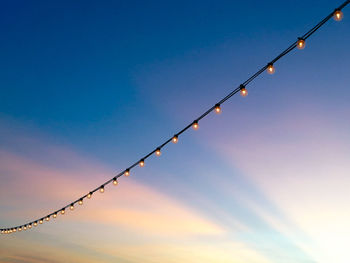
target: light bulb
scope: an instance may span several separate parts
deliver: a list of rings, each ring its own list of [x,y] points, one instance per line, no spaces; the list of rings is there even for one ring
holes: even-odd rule
[[[118,182],[116,178],[113,179],[113,183],[116,187],[118,184]]]
[[[9,231],[9,233],[12,233],[13,232],[11,228]]]
[[[140,167],[144,167],[145,163],[143,159],[142,160],[141,159],[139,163]]]
[[[87,196],[87,197],[89,200],[92,196],[92,192],[89,192]]]
[[[39,222],[41,225],[43,223],[43,219],[40,219]]]
[[[74,210],[74,205],[72,203],[70,206],[70,210]]]
[[[192,126],[194,130],[198,130],[199,126],[198,121],[194,121],[192,125]]]
[[[215,107],[215,113],[220,114],[221,113],[221,109],[220,104],[216,104]]]
[[[269,63],[267,67],[267,70],[268,74],[274,74],[275,72],[275,68],[272,63]]]
[[[240,92],[241,96],[245,97],[246,96],[248,95],[248,91],[247,90],[243,84],[241,84],[240,87]]]
[[[101,186],[100,189],[100,193],[104,193],[104,186]]]
[[[80,199],[78,203],[80,205],[84,204],[83,203],[83,199]]]
[[[15,232],[18,230],[15,228],[13,228],[12,231]]]
[[[24,225],[23,230],[26,230],[28,228],[25,226]]]
[[[32,228],[32,224],[29,224],[28,227],[30,230]]]
[[[37,222],[36,220],[33,224],[35,227],[39,224]]]
[[[336,9],[333,15],[334,20],[337,21],[341,21],[343,18],[343,12],[341,10],[337,9],[337,11]]]
[[[128,168],[127,171],[126,169],[124,174],[126,177],[130,175],[130,172]]]
[[[22,231],[22,228],[20,227],[19,226],[18,231]]]
[[[53,218],[56,218],[57,217],[57,213],[54,213]]]
[[[300,38],[298,38],[297,44],[297,48],[301,50],[302,49],[304,49],[306,44],[304,39]]]
[[[160,148],[157,148],[155,152],[156,157],[157,156],[160,156],[161,155],[161,151]]]
[[[45,220],[48,221],[50,220],[50,217],[48,215]]]
[[[66,214],[65,213],[65,209],[62,209],[61,212],[62,215]]]
[[[173,144],[174,143],[177,143],[178,141],[178,136],[176,135],[174,135],[172,139]]]

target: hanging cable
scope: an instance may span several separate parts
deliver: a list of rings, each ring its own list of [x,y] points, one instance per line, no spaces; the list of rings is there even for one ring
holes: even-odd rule
[[[64,215],[67,209],[74,210],[74,206],[77,202],[81,206],[83,203],[83,199],[87,198],[90,199],[95,192],[99,190],[102,194],[105,190],[105,186],[113,182],[114,185],[119,185],[117,180],[121,175],[130,176],[130,170],[137,166],[144,167],[147,158],[154,154],[160,156],[162,148],[171,142],[177,143],[179,139],[179,136],[191,127],[195,130],[197,130],[199,126],[199,121],[205,117],[211,112],[222,113],[221,105],[237,93],[240,92],[242,96],[246,96],[248,92],[246,88],[251,82],[266,70],[269,74],[273,74],[275,70],[274,64],[283,57],[296,48],[301,49],[305,47],[305,41],[327,22],[327,21],[333,17],[336,22],[342,20],[343,16],[342,9],[350,3],[350,0],[347,0],[341,5],[323,19],[306,33],[295,41],[277,56],[264,66],[260,68],[257,72],[253,74],[245,81],[218,102],[216,103],[196,119],[189,124],[162,144],[133,164],[126,169],[116,175],[111,179],[107,181],[98,187],[60,209],[55,211],[48,215],[42,218],[34,220],[23,225],[0,229],[1,234],[8,234],[24,230],[30,229],[34,226],[41,224],[45,221],[49,221],[51,217],[56,218],[58,214]]]

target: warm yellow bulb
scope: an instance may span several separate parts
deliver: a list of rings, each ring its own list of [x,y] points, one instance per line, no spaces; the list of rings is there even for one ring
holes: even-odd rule
[[[83,199],[80,199],[78,203],[80,205],[84,204],[83,203]]]
[[[39,223],[35,222],[32,224],[36,227],[38,224]]]
[[[333,15],[334,20],[337,21],[341,21],[343,18],[343,12],[340,10],[336,10]]]
[[[88,193],[87,197],[89,200],[92,196],[92,193],[90,193],[92,192]]]
[[[139,163],[140,167],[144,167],[145,163],[144,160],[141,160]]]
[[[101,186],[100,191],[100,193],[104,193],[104,186]]]
[[[13,232],[11,228],[9,231],[9,233],[12,233]]]
[[[57,217],[57,213],[54,213],[53,218],[56,218]]]
[[[50,217],[48,215],[45,220],[48,221],[50,220]]]
[[[13,232],[14,232],[18,231],[17,230],[15,227],[13,230],[12,228]]]
[[[156,157],[157,156],[160,156],[161,155],[161,151],[160,148],[157,148],[155,152]]]
[[[118,182],[116,178],[113,179],[113,183],[116,187],[118,184]]]
[[[221,109],[220,104],[216,104],[215,107],[215,113],[220,114],[221,113]]]
[[[306,44],[304,39],[299,38],[298,42],[297,43],[297,48],[301,50],[302,49],[304,49]]]
[[[39,219],[39,223],[42,224],[43,222],[42,218],[40,221]]]
[[[244,87],[246,86],[241,85],[240,88],[240,92],[241,96],[245,97],[246,96],[248,95],[248,92],[246,88]]]
[[[174,143],[177,143],[178,141],[178,136],[176,135],[174,135],[172,139],[173,144]]]
[[[199,126],[198,121],[194,121],[192,125],[192,126],[194,130],[198,130]]]
[[[267,68],[267,73],[270,74],[274,74],[275,72],[275,66],[274,68],[273,64],[269,64]]]
[[[28,227],[30,230],[32,228],[32,224],[29,224]]]
[[[124,174],[126,177],[130,175],[129,169],[127,169]]]
[[[24,225],[23,230],[26,230],[28,228],[25,226]]]
[[[61,214],[64,215],[65,213],[65,209],[63,209],[62,211],[61,209]]]
[[[72,203],[70,206],[70,210],[74,210],[74,205]]]

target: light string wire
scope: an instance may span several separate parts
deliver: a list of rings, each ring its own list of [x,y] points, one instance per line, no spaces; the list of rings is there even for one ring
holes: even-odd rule
[[[116,175],[115,176],[98,187],[60,209],[53,212],[44,217],[37,219],[25,224],[18,226],[0,229],[2,234],[8,234],[19,231],[30,229],[34,226],[41,224],[45,221],[49,221],[51,217],[56,218],[60,213],[63,215],[68,207],[72,211],[76,203],[82,205],[84,199],[89,198],[97,191],[104,192],[104,187],[113,182],[116,186],[118,183],[117,179],[123,175],[129,176],[131,169],[139,165],[143,168],[145,160],[155,153],[158,157],[160,154],[160,150],[165,146],[172,141],[175,143],[178,141],[178,137],[192,126],[195,130],[199,127],[198,122],[208,115],[210,112],[214,111],[219,114],[222,111],[220,106],[237,93],[241,92],[242,97],[247,95],[246,86],[249,84],[266,70],[268,73],[273,74],[275,70],[274,68],[274,64],[283,57],[296,48],[303,49],[305,46],[305,41],[327,22],[327,21],[333,17],[336,21],[340,21],[343,17],[342,9],[350,3],[350,0],[347,0],[323,19],[295,42],[294,42],[266,65],[260,68],[257,72],[253,74],[245,81],[206,111],[196,119],[181,130],[172,137],[167,140],[150,152],[134,163],[126,169]]]

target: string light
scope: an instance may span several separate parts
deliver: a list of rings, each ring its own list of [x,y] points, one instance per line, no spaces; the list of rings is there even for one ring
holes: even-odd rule
[[[105,189],[104,191],[104,187],[103,184],[100,188],[100,193],[104,193]]]
[[[113,183],[116,187],[118,184],[117,178],[115,178],[113,179]]]
[[[25,225],[23,228],[24,232],[27,228]]]
[[[46,219],[46,221],[49,221],[50,220],[50,216],[47,216]]]
[[[266,68],[267,73],[271,74],[275,73],[275,69],[274,64],[276,62],[293,50],[295,48],[301,49],[305,48],[306,40],[313,34],[330,19],[333,17],[336,21],[342,20],[343,16],[342,9],[350,3],[350,0],[346,1],[317,24],[310,30],[290,46],[273,59],[268,65],[263,67],[251,76],[237,88],[233,90],[216,104],[197,118],[197,119],[184,128],[171,138],[164,142],[160,147],[156,149],[155,153],[157,157],[161,154],[160,149],[171,141],[174,143],[178,143],[178,136],[180,135],[192,126],[195,131],[199,128],[198,122],[205,117],[214,109],[214,112],[218,114],[221,113],[221,104],[225,102],[238,92],[243,96],[247,96],[248,92],[247,91],[246,86],[250,83],[262,73]],[[152,155],[153,151],[146,155],[139,161],[130,166],[129,168],[119,174],[112,180],[114,185],[118,184],[117,177],[122,175],[129,176],[130,170],[138,164],[143,168],[145,164],[145,159]],[[21,231],[23,227],[23,229],[31,228],[32,224],[36,227],[38,224],[38,220],[41,225],[43,222],[44,218],[40,218],[42,219],[38,219],[32,223],[13,228],[2,229],[1,233],[7,234],[12,232]],[[101,187],[89,193],[81,198],[78,202],[81,205],[85,196],[90,199],[94,191],[99,190],[102,194],[104,191],[104,185],[110,184],[111,180],[105,182]],[[59,211],[63,216],[65,213],[65,208],[63,208]],[[70,206],[71,211],[75,206],[73,202]],[[57,212],[53,213],[53,218],[57,218]],[[51,218],[47,215],[46,219],[47,221]]]
[[[248,95],[248,91],[247,90],[243,84],[241,84],[240,87],[240,92],[241,96],[245,97],[246,96]]]
[[[32,224],[29,224],[28,227],[30,230],[32,228]]]
[[[174,143],[177,143],[178,141],[178,136],[176,135],[174,135],[172,139],[173,144]]]
[[[273,64],[271,63],[269,63],[267,67],[267,70],[268,74],[274,74],[275,72],[275,68]]]
[[[220,114],[221,113],[221,109],[220,104],[216,104],[215,107],[215,113]]]
[[[74,204],[71,204],[70,206],[70,210],[74,210]]]
[[[334,20],[337,21],[341,21],[343,18],[343,13],[340,9],[336,9],[333,15]]]
[[[83,199],[80,199],[78,203],[80,205],[84,204],[83,203]]]
[[[124,173],[124,176],[128,177],[130,174],[130,173],[129,169],[126,169]]]
[[[297,44],[297,48],[301,50],[304,49],[306,44],[304,39],[302,38],[298,38]]]

